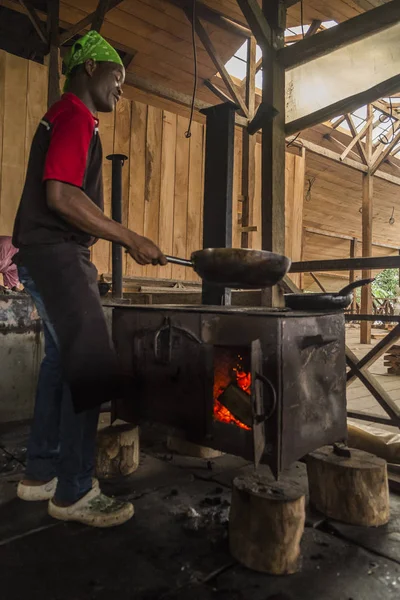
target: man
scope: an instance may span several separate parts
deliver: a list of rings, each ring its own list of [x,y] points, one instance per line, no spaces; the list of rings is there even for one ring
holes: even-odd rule
[[[41,122],[33,140],[25,184],[15,223],[13,242],[19,249],[18,260],[20,279],[32,297],[44,324],[46,354],[40,372],[32,429],[28,449],[26,477],[17,488],[19,497],[26,500],[49,500],[49,514],[57,519],[77,521],[100,527],[122,524],[133,515],[134,509],[130,503],[122,503],[101,494],[97,480],[93,479],[96,431],[100,404],[122,392],[123,379],[107,329],[97,287],[97,271],[90,261],[88,248],[98,237],[121,244],[139,264],[166,265],[166,259],[154,243],[106,217],[103,212],[102,177],[101,173],[102,153],[98,132],[97,112],[111,112],[121,97],[125,73],[120,56],[97,32],[91,31],[73,45],[65,61],[67,69],[66,91],[61,100],[52,106]]]
[[[12,238],[9,236],[0,236],[0,272],[3,276],[3,280],[4,288],[14,291],[18,289],[19,282],[17,268],[12,259],[18,251],[12,244]]]

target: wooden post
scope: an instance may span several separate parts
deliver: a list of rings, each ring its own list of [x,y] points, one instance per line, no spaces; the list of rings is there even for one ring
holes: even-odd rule
[[[255,152],[257,140],[255,135],[250,135],[246,129],[243,129],[242,175],[242,194],[243,198],[242,209],[242,227],[249,227],[252,220],[255,186]],[[253,118],[255,110],[255,88],[256,66],[256,41],[253,36],[248,40],[247,61],[246,92],[246,96],[245,100],[248,108],[250,121]],[[245,248],[249,248],[249,234],[247,231],[242,233],[241,240],[241,247]]]
[[[139,429],[137,426],[126,424],[114,425],[98,431],[97,438],[96,475],[100,478],[109,478],[121,476],[126,476],[132,473],[138,468],[140,455],[139,444]]]
[[[48,107],[52,106],[60,97],[60,44],[59,21],[59,10],[60,4],[59,0],[47,0],[47,28],[49,43],[48,68]]]
[[[354,237],[350,242],[350,258],[355,258],[357,254],[357,238]],[[357,310],[357,308],[356,310],[357,304],[356,295],[354,292],[353,296],[353,300],[351,306],[351,312],[356,314]],[[349,283],[353,283],[355,280],[355,271],[351,269],[349,277]]]
[[[263,79],[262,102],[278,110],[277,116],[265,120],[262,129],[262,249],[284,254],[285,250],[285,97],[285,67],[277,61],[275,49],[284,48],[284,34],[286,19],[286,10],[285,3],[281,0],[263,0],[263,12],[271,28],[273,40],[272,47],[263,46]],[[284,302],[282,290],[279,286],[275,286],[271,289],[264,290],[262,297],[262,304],[272,306],[283,306]]]
[[[373,128],[370,124],[366,137],[366,154],[368,162],[369,170],[363,177],[362,221],[362,257],[372,256],[372,230],[373,208],[373,176],[370,172],[373,148],[372,143]],[[361,288],[361,314],[372,314],[372,304],[371,285]],[[363,321],[360,327],[360,343],[367,344],[371,343],[371,321]],[[370,120],[373,113],[373,108],[370,103],[367,107],[367,120]],[[362,271],[362,278],[371,278],[371,269]]]

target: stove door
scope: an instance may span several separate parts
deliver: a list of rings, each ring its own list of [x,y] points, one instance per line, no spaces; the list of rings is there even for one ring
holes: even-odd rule
[[[125,369],[129,369],[134,378],[135,385],[130,393],[130,397],[117,404],[117,416],[126,420],[144,418],[182,430],[191,438],[203,438],[209,429],[212,412],[212,385],[210,348],[199,339],[199,319],[194,315],[175,316],[167,317],[160,314],[128,314],[128,319],[114,320],[114,336],[119,354],[122,350]]]
[[[254,458],[255,468],[259,465],[261,459],[264,453],[266,443],[265,434],[265,416],[263,388],[265,380],[263,373],[263,358],[261,344],[260,340],[258,339],[251,343],[251,390],[252,402],[253,424],[252,430],[253,434],[254,454]]]

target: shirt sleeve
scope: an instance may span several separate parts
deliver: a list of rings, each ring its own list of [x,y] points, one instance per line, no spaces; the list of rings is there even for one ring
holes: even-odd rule
[[[43,181],[51,179],[74,185],[78,187],[83,187],[89,149],[95,126],[93,117],[89,114],[83,111],[64,111],[57,116],[52,124],[51,138],[45,162],[43,176]]]

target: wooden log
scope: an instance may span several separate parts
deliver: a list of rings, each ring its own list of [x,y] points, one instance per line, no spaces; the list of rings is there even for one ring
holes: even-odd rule
[[[251,427],[253,424],[253,419],[251,403],[251,396],[234,384],[229,384],[222,394],[218,397],[218,401],[230,411],[233,416],[246,426]]]
[[[298,482],[288,479],[282,478],[279,482],[271,481],[270,477],[255,473],[249,476],[237,477],[233,483],[232,499],[229,522],[229,535],[230,551],[234,558],[247,567],[256,571],[277,575],[290,574],[299,571],[301,565],[300,544],[304,529],[305,519],[305,495]]]
[[[308,455],[307,460],[307,469],[311,504],[326,516],[350,524],[362,526],[379,526],[387,523],[390,515],[387,467],[386,461],[371,454],[357,449],[351,449],[351,458],[336,455],[330,446],[326,446]]]
[[[106,479],[121,476],[126,476],[136,471],[139,465],[139,427],[127,424],[106,427],[99,431],[97,437],[96,473],[97,477]]]
[[[200,458],[210,460],[222,456],[224,453],[220,451],[210,448],[199,445],[174,435],[169,435],[167,438],[167,446],[168,450],[175,452],[181,455],[188,456],[195,458]]]

